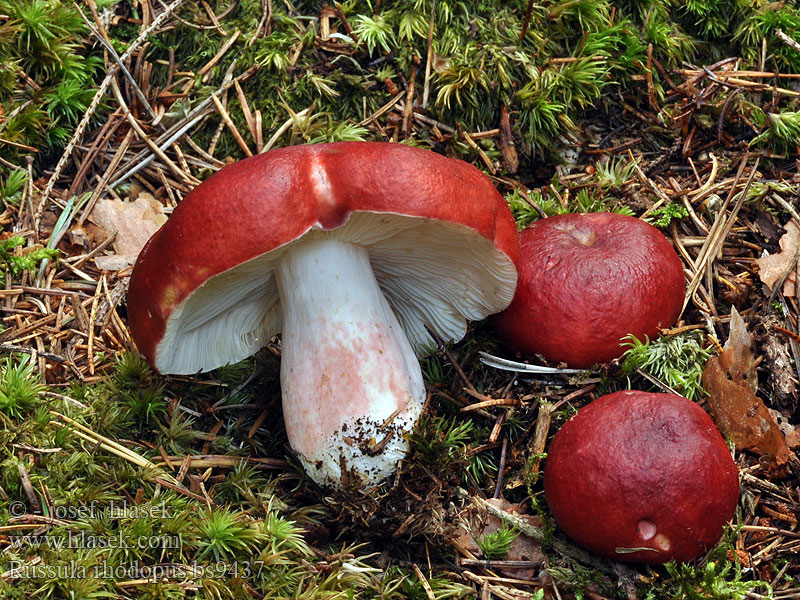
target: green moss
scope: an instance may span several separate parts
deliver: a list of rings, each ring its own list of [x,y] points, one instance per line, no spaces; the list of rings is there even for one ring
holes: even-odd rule
[[[644,370],[685,397],[691,399],[699,399],[704,393],[702,386],[702,374],[706,363],[711,354],[711,349],[702,345],[700,334],[694,331],[668,336],[659,336],[656,340],[643,342],[631,335],[627,344],[629,348],[624,354],[622,360],[622,374],[631,375],[638,369]]]
[[[30,355],[23,355],[18,361],[8,357],[0,370],[0,412],[13,419],[19,419],[24,418],[30,409],[35,406],[37,400],[44,389],[44,385],[34,379],[34,366],[30,361]]]
[[[697,564],[679,564],[672,562],[666,564],[665,569],[669,577],[665,579],[646,595],[646,600],[667,597],[676,600],[744,600],[756,592],[767,598],[774,597],[771,587],[768,582],[748,580],[739,561],[735,559],[731,561],[727,556],[728,551],[732,554],[733,541],[730,528],[721,542],[706,559]]]
[[[668,227],[674,220],[683,218],[689,215],[688,209],[684,206],[673,202],[670,202],[651,212],[645,220],[647,222],[657,227],[664,228]]]
[[[98,53],[84,41],[88,30],[75,6],[59,0],[1,0],[0,13],[9,17],[0,27],[0,57],[4,66],[0,69],[0,101],[8,118],[3,122],[0,118],[0,130],[3,138],[22,144],[42,148],[47,152],[54,152],[64,145],[71,135],[72,129],[84,113],[95,92],[95,76],[102,63]],[[18,164],[23,153],[19,148],[3,144],[0,148],[0,157]],[[34,83],[28,86],[18,75],[20,70]]]
[[[504,522],[500,528],[477,539],[475,541],[486,559],[493,560],[503,559],[507,555],[519,533]]]

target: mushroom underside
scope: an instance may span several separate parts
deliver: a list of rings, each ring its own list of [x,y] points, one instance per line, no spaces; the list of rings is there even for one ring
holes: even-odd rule
[[[435,220],[388,213],[354,212],[345,224],[334,230],[311,229],[302,237],[210,278],[172,311],[156,355],[156,367],[163,373],[192,374],[242,360],[257,351],[282,330],[283,318],[275,272],[283,256],[294,246],[310,239],[330,239],[366,248],[376,280],[418,357],[428,354],[435,344],[428,330],[446,341],[458,341],[466,332],[466,320],[479,320],[508,306],[513,296],[517,275],[513,262],[488,239],[466,226]]]

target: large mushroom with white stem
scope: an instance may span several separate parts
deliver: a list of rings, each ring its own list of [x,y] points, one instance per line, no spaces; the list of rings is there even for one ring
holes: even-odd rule
[[[188,194],[143,249],[131,275],[128,299],[129,322],[136,346],[154,368],[163,373],[193,374],[242,360],[259,350],[276,334],[282,333],[281,383],[284,420],[289,443],[314,482],[337,487],[354,477],[372,486],[391,474],[408,450],[407,436],[423,410],[425,391],[418,359],[435,347],[431,332],[445,341],[458,341],[466,333],[466,321],[482,319],[507,307],[515,292],[519,248],[514,220],[504,200],[480,171],[464,162],[405,145],[369,142],[345,142],[280,148],[224,168]]]

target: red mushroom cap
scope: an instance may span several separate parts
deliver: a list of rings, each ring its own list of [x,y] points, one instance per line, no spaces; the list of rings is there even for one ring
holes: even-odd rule
[[[681,261],[665,237],[654,227],[633,217],[611,213],[584,213],[560,215],[538,221],[520,233],[521,252],[518,285],[514,300],[508,309],[494,317],[493,323],[511,346],[524,354],[541,354],[550,360],[582,368],[609,361],[620,356],[624,350],[619,341],[630,333],[641,339],[655,337],[659,330],[674,323],[681,311],[685,292],[685,281]]]
[[[494,254],[478,258],[486,269],[498,268],[491,281],[476,282],[473,271],[451,281],[438,270],[410,274],[432,286],[445,279],[445,290],[434,299],[439,305],[417,307],[416,299],[388,281],[384,290],[390,301],[399,303],[398,315],[416,349],[429,338],[425,326],[449,339],[465,328],[464,319],[482,318],[507,306],[513,293],[519,249],[513,220],[507,205],[488,179],[474,166],[428,151],[395,143],[347,142],[281,148],[239,162],[219,171],[186,196],[163,227],[146,244],[135,265],[129,286],[128,313],[133,336],[140,351],[159,371],[191,373],[243,359],[280,331],[281,318],[269,261],[263,258],[312,231],[340,230],[358,214],[370,214],[390,227],[397,227],[391,216],[406,216],[401,226],[418,232],[401,251],[422,261],[425,255],[443,254],[432,232],[418,228],[421,221],[438,224],[461,239],[461,245],[452,249],[465,255],[479,247]],[[371,239],[369,224],[363,219],[349,227],[347,241],[376,247],[374,257],[376,276],[383,287],[382,260],[389,251],[382,239]],[[206,357],[183,356],[206,344],[203,331],[211,321],[226,323],[213,329]],[[220,304],[211,306],[208,299],[212,290],[219,290]],[[246,300],[261,311],[245,311],[240,304]],[[238,281],[242,269],[248,282],[242,287]],[[397,248],[399,233],[387,245]],[[259,279],[257,266],[267,274]]]
[[[676,395],[633,391],[622,391],[599,398],[582,409],[559,430],[550,446],[544,473],[544,486],[548,504],[559,526],[579,544],[600,555],[619,560],[660,563],[671,560],[688,561],[700,556],[720,539],[724,524],[733,517],[739,494],[738,471],[723,438],[706,412],[692,401]]]

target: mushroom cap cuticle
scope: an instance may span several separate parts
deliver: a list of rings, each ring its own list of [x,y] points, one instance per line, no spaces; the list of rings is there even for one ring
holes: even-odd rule
[[[526,355],[541,354],[552,362],[564,362],[573,367],[586,368],[618,357],[624,352],[623,338],[631,333],[639,339],[655,338],[660,330],[673,324],[682,310],[685,288],[685,279],[682,263],[664,235],[653,226],[633,217],[614,213],[572,213],[542,219],[519,233],[521,246],[518,284],[514,299],[508,309],[494,316],[492,322],[511,347]]]
[[[598,554],[612,558],[652,563],[691,560],[701,555],[718,541],[727,522],[733,518],[739,495],[738,470],[721,435],[706,412],[692,401],[672,394],[624,391],[601,397],[584,407],[560,429],[551,443],[544,472],[545,494],[550,508],[560,527],[579,544]]]

